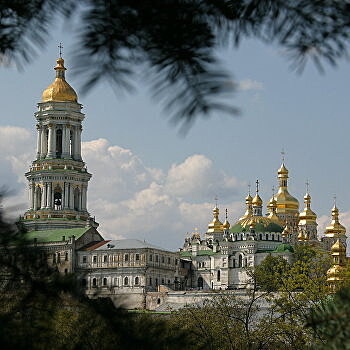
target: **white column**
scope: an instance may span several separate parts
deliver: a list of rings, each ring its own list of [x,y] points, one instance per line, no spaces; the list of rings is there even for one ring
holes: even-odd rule
[[[69,193],[69,207],[70,209],[74,209],[74,189],[72,184],[70,184]]]
[[[85,184],[82,188],[82,210],[85,211],[87,210],[87,187]]]
[[[42,129],[40,125],[37,125],[37,159],[40,159],[42,151],[41,152],[41,148],[42,140],[41,142],[42,134]]]
[[[55,139],[55,129],[53,124],[49,124],[48,126],[49,130],[48,137],[48,149],[47,158],[54,158],[55,154],[55,147],[54,143]]]
[[[41,158],[45,158],[47,154],[47,150],[48,144],[47,140],[46,127],[43,126],[42,128],[41,139]]]
[[[69,185],[68,183],[64,183],[64,200],[63,207],[64,209],[68,209],[69,207]]]
[[[48,185],[47,192],[47,208],[51,209],[52,207],[52,183],[50,182],[46,185]]]
[[[66,125],[63,125],[62,132],[62,158],[67,159],[69,159],[69,132],[70,132]]]
[[[73,146],[74,144],[73,151],[73,157],[71,157],[75,160],[79,160],[78,147],[78,128],[76,125],[73,129]]]
[[[82,128],[83,127],[79,126],[77,128],[77,160],[81,160],[82,159],[81,156],[81,136]]]
[[[33,209],[36,210],[38,209],[37,206],[38,190],[38,188],[36,187],[34,187],[34,202]]]
[[[46,208],[47,194],[47,185],[45,182],[43,185],[42,200],[41,204],[41,208]]]
[[[29,210],[32,210],[34,207],[34,185],[31,183],[29,183]]]

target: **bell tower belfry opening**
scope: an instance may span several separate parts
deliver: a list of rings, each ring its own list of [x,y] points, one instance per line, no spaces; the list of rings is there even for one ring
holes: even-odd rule
[[[96,228],[98,224],[91,218],[87,208],[87,193],[88,183],[91,177],[81,156],[81,143],[82,123],[85,117],[81,111],[82,107],[74,90],[65,80],[65,70],[64,61],[60,54],[55,67],[56,76],[54,82],[42,93],[42,100],[38,105],[38,110],[35,114],[37,133],[37,147],[36,158],[25,175],[29,184],[29,208],[25,213],[22,222],[29,231],[38,230],[85,227],[87,221]]]

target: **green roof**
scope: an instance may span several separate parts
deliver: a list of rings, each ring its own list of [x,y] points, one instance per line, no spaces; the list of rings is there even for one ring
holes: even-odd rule
[[[272,252],[275,253],[292,252],[294,252],[294,248],[289,244],[281,244]]]
[[[283,231],[283,227],[273,222],[272,222],[267,225],[263,225],[262,223],[256,223],[254,227],[255,232],[259,233],[270,232],[281,232]],[[233,225],[230,230],[231,233],[239,233],[249,231],[249,228],[247,228],[243,226],[239,223]]]
[[[218,254],[216,253],[211,250],[200,250],[198,251],[197,252],[197,256],[206,256]],[[181,253],[180,251],[180,256],[184,257],[188,257],[192,256],[192,255],[191,251],[182,251]]]
[[[32,241],[36,238],[38,243],[39,242],[53,242],[62,241],[62,236],[65,236],[66,241],[74,235],[76,240],[82,236],[82,235],[90,229],[90,227],[86,227],[82,228],[59,229],[58,229],[36,231],[32,231],[28,232],[24,235],[25,240]]]

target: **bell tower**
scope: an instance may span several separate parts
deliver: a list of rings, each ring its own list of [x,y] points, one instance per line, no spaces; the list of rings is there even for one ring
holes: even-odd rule
[[[59,57],[54,68],[56,75],[54,82],[42,93],[42,100],[38,105],[38,110],[35,114],[37,133],[37,149],[36,158],[25,175],[29,185],[29,209],[24,213],[23,223],[28,230],[41,230],[84,227],[88,223],[97,228],[98,224],[91,218],[87,208],[87,193],[88,183],[91,177],[81,156],[81,144],[82,122],[85,116],[81,111],[82,107],[74,90],[65,80],[65,69],[63,57]]]

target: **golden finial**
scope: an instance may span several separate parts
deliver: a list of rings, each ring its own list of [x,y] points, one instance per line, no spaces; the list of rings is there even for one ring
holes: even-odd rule
[[[305,185],[306,185],[306,193],[309,193],[309,186],[310,184],[307,178]]]
[[[216,195],[214,199],[215,203],[215,208],[219,207],[218,206],[218,198]]]
[[[248,195],[251,195],[251,185],[249,181],[248,186]]]
[[[285,154],[284,149],[283,147],[281,153],[282,163],[284,163],[285,159]]]
[[[336,194],[334,194],[333,199],[334,204],[334,208],[336,208],[336,202],[337,198]]]
[[[256,194],[260,193],[259,192],[259,181],[257,178],[256,183]]]

